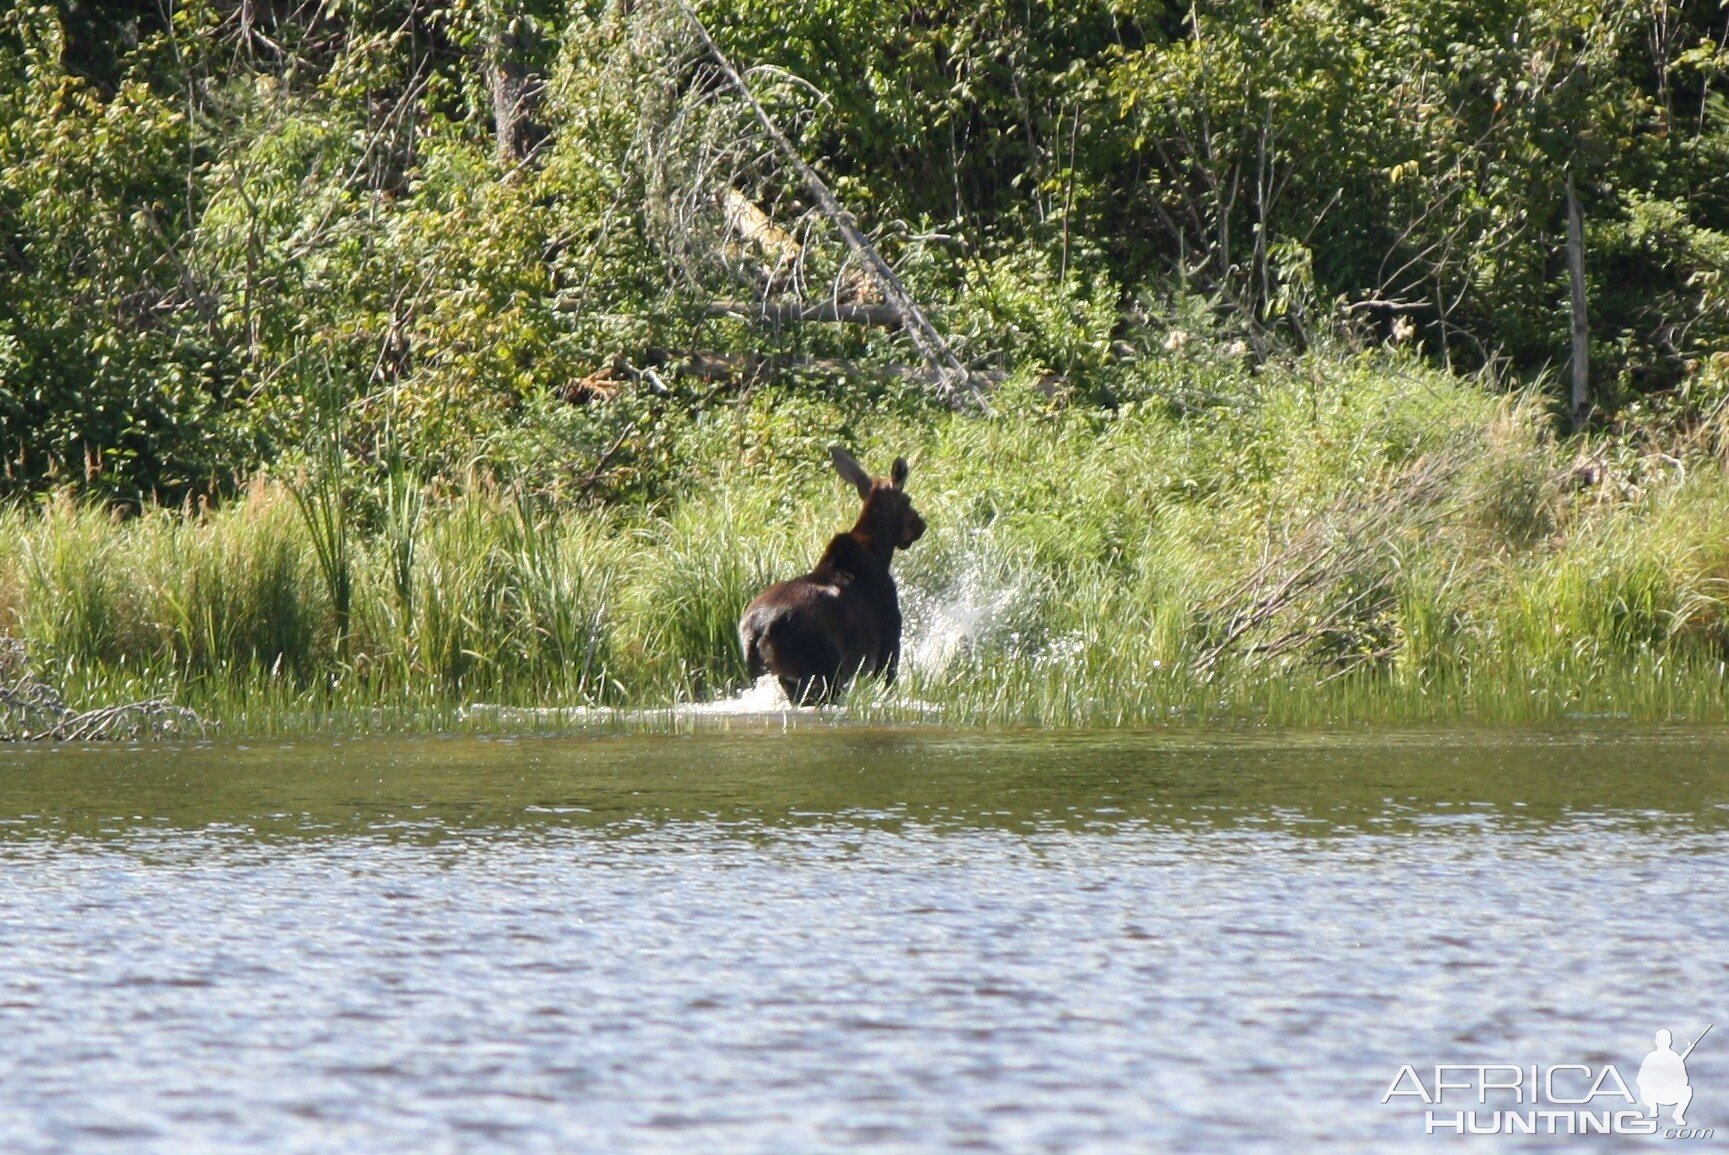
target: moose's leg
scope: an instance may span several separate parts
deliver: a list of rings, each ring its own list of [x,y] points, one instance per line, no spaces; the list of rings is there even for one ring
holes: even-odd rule
[[[796,705],[831,705],[845,685],[842,668],[845,660],[839,644],[825,634],[810,634],[801,637],[799,645],[781,650],[794,660],[776,667],[789,701]]]
[[[784,617],[774,621],[766,631],[756,637],[758,651],[765,668],[776,675],[789,701],[795,705],[830,702],[839,687],[842,656],[840,645],[824,630],[805,628],[803,624]]]
[[[893,685],[896,680],[901,653],[899,630],[897,621],[896,628],[881,641],[874,656],[876,660],[870,670],[880,675],[886,685]]]
[[[892,599],[883,620],[883,628],[877,656],[877,668],[885,684],[892,686],[896,680],[901,652],[902,620],[897,601]]]
[[[754,630],[741,629],[741,641],[748,674],[753,683],[770,670],[763,656]]]
[[[800,678],[782,676],[779,680],[789,702],[795,706],[833,704],[838,680],[818,674]]]

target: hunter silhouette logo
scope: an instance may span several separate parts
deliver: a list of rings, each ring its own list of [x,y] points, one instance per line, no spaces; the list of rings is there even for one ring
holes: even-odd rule
[[[1686,1061],[1713,1027],[1708,1023],[1698,1037],[1677,1053],[1671,1030],[1658,1029],[1631,1085],[1615,1064],[1566,1063],[1549,1065],[1490,1062],[1435,1064],[1430,1078],[1409,1063],[1401,1067],[1381,1098],[1382,1105],[1403,1098],[1417,1099],[1424,1107],[1425,1134],[1643,1134],[1675,1139],[1713,1139],[1714,1129],[1689,1124],[1686,1115],[1694,1096]],[[1663,1120],[1664,1108],[1668,1108],[1670,1123]]]
[[[1662,1106],[1673,1106],[1672,1123],[1677,1127],[1686,1127],[1685,1111],[1693,1096],[1684,1062],[1712,1027],[1709,1023],[1704,1031],[1679,1055],[1672,1049],[1672,1033],[1666,1029],[1657,1030],[1654,1038],[1655,1048],[1643,1060],[1637,1078],[1640,1101],[1646,1106],[1650,1115],[1660,1120]]]

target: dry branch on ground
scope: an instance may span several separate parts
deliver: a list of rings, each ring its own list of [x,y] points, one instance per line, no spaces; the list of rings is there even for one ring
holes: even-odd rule
[[[1375,626],[1393,611],[1397,594],[1391,582],[1383,580],[1403,543],[1413,534],[1433,527],[1456,509],[1459,499],[1458,468],[1446,454],[1423,457],[1336,515],[1310,521],[1280,541],[1269,542],[1258,565],[1200,615],[1214,640],[1193,663],[1197,673],[1210,673],[1231,655],[1262,662],[1308,654],[1326,655],[1340,674],[1391,658],[1397,649]]]
[[[38,678],[31,667],[26,646],[21,639],[0,636],[0,741],[63,741],[130,740],[149,737],[178,737],[203,734],[211,724],[193,711],[163,699],[152,699],[80,711],[71,708],[56,689]]]

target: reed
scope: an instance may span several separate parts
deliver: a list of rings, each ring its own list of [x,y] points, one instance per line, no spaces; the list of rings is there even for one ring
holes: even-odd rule
[[[783,414],[770,394],[726,428],[694,418],[682,434],[689,477],[670,501],[651,507],[559,503],[491,480],[433,488],[398,460],[370,473],[329,471],[256,485],[218,509],[156,510],[126,519],[68,497],[0,512],[0,627],[25,634],[39,660],[85,703],[138,691],[169,693],[242,731],[509,728],[498,712],[462,712],[472,702],[583,708],[543,725],[679,725],[673,703],[731,696],[745,680],[735,629],[740,608],[767,583],[805,571],[857,504],[818,454],[777,449],[847,439],[866,461],[912,456],[912,492],[931,529],[897,564],[909,630],[900,685],[857,684],[845,707],[857,717],[998,727],[1727,719],[1723,660],[1729,643],[1729,477],[1707,453],[1675,468],[1619,446],[1556,442],[1537,407],[1401,361],[1303,362],[1264,372],[1167,382],[1114,412],[1055,406],[1035,395],[1005,394],[992,418],[800,401]],[[1587,485],[1575,466],[1585,456],[1614,462]]]

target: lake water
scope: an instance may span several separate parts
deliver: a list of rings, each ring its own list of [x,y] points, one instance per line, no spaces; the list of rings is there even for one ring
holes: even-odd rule
[[[1658,1028],[1673,1030],[1676,1051],[1717,1022],[1686,1062],[1695,1096],[1687,1117],[1715,1138],[1595,1137],[1596,1149],[1715,1149],[1729,1128],[1729,734],[1715,731],[1295,735],[1178,733],[1009,736],[859,727],[653,737],[323,742],[166,748],[0,748],[0,1151],[35,1152],[587,1152],[1508,1150],[1577,1138],[1453,1135],[1454,1108],[1519,1111],[1508,1092],[1451,1091],[1437,1109],[1412,1092],[1382,1101],[1406,1063],[1427,1093],[1437,1064],[1510,1064],[1565,1096],[1612,1065],[1630,1087]],[[1602,1093],[1585,1107],[1535,1106],[1563,1114],[1631,1107]]]

